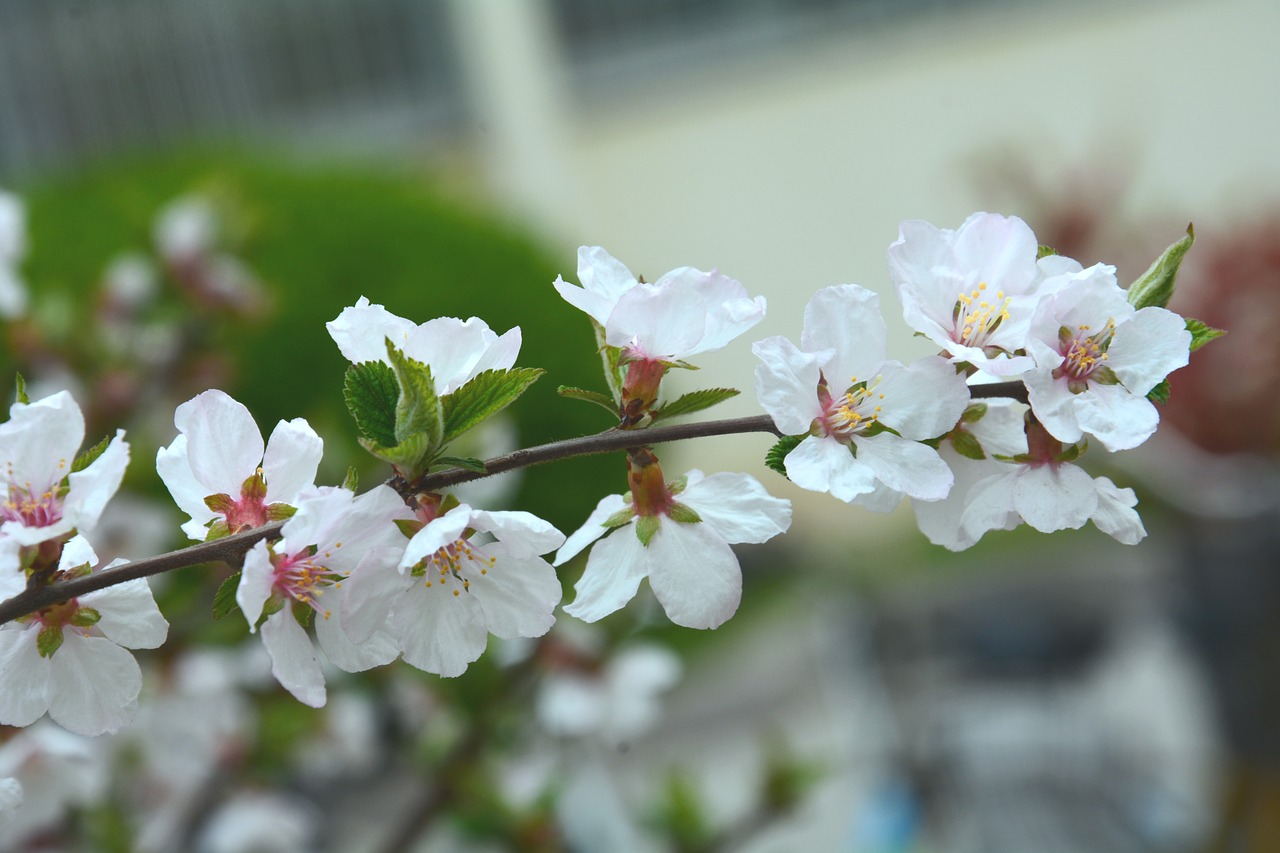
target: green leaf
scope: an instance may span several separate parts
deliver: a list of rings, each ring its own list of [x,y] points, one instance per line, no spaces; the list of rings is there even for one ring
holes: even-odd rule
[[[254,627],[255,631],[261,628],[268,618],[284,609],[285,603],[283,599],[277,595],[272,595],[264,604],[263,609]]]
[[[299,625],[305,629],[311,625],[315,612],[311,607],[299,601],[294,600],[291,604],[291,608],[292,616]]]
[[[1191,318],[1186,318],[1186,329],[1192,333],[1192,341],[1190,347],[1190,351],[1194,352],[1209,342],[1226,334],[1225,330],[1214,328],[1197,319]]]
[[[395,414],[399,396],[399,389],[393,369],[388,365],[381,362],[366,362],[349,366],[344,377],[343,397],[361,435],[384,446],[395,445]]]
[[[487,469],[483,461],[473,457],[442,456],[433,461],[433,465],[441,465],[461,468],[478,473],[483,474],[487,473]]]
[[[730,388],[713,388],[699,390],[687,393],[673,401],[664,405],[658,410],[653,413],[654,422],[672,417],[689,414],[703,410],[736,396],[741,392]]]
[[[606,529],[614,529],[625,525],[631,522],[635,517],[633,508],[627,507],[609,516],[602,524]]]
[[[96,444],[78,454],[73,462],[71,469],[71,473],[82,471],[99,458],[107,448],[110,442],[110,436],[106,436]]]
[[[207,542],[213,541],[224,538],[230,534],[229,526],[224,518],[218,518],[208,524],[208,533],[205,540]]]
[[[424,437],[423,447],[425,458],[433,455],[442,444],[444,431],[442,407],[429,366],[408,357],[395,347],[388,338],[386,345],[400,391],[395,411],[394,434],[398,446],[413,437]]]
[[[953,449],[960,455],[966,458],[980,460],[987,458],[985,452],[979,440],[970,433],[964,430],[956,429],[949,436]]]
[[[37,648],[39,656],[50,659],[63,643],[63,633],[60,625],[45,625],[39,629],[37,636]]]
[[[808,436],[798,435],[796,436],[785,436],[778,440],[767,453],[765,463],[768,467],[786,477],[785,460],[786,456],[800,444]]]
[[[15,378],[15,403],[28,404],[31,402],[27,391],[27,386],[24,378],[20,373],[16,373]]]
[[[1165,307],[1174,293],[1176,278],[1180,266],[1186,253],[1194,243],[1195,236],[1193,226],[1189,223],[1185,236],[1169,246],[1152,264],[1145,273],[1128,287],[1128,302],[1138,309],[1151,306]]]
[[[571,399],[581,400],[595,404],[605,409],[615,416],[618,415],[619,407],[618,403],[606,395],[598,392],[567,386],[559,386],[557,392],[560,396]]]
[[[670,508],[669,513],[669,517],[676,522],[685,524],[692,523],[698,523],[702,521],[701,517],[695,510],[688,506],[675,501]]]
[[[537,368],[513,368],[509,370],[485,370],[443,399],[444,442],[450,441],[505,408],[517,399],[544,371]]]
[[[621,400],[625,378],[625,370],[621,362],[621,348],[610,346],[606,343],[606,335],[604,327],[592,317],[591,322],[598,351],[600,355],[606,382],[614,399]]]
[[[641,516],[637,518],[635,527],[636,535],[643,545],[647,547],[659,528],[659,519],[655,516]]]
[[[1057,249],[1042,244],[1038,246],[1037,255],[1037,260],[1050,256],[1058,255]]]
[[[988,404],[981,402],[976,402],[968,405],[960,418],[961,422],[970,424],[975,423],[982,419],[987,413],[989,409]]]
[[[354,466],[349,466],[348,470],[342,484],[342,488],[352,492],[358,492],[359,474],[357,470]]]
[[[214,620],[218,620],[238,609],[238,604],[236,600],[236,594],[241,576],[240,572],[236,572],[222,582],[215,595],[212,610]]]
[[[422,521],[415,519],[393,519],[394,523],[406,539],[411,539],[425,526]]]
[[[1148,392],[1147,397],[1151,402],[1162,405],[1168,402],[1170,394],[1170,386],[1168,380],[1163,380]]]
[[[408,439],[393,447],[383,447],[365,438],[358,439],[361,446],[374,456],[395,466],[405,477],[411,479],[419,474],[428,456],[427,449],[427,436],[419,434]]]

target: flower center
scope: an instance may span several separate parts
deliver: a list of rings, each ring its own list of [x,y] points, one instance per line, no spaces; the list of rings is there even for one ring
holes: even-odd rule
[[[1053,373],[1054,378],[1066,378],[1073,391],[1082,391],[1091,377],[1096,373],[1105,369],[1108,358],[1107,350],[1114,336],[1115,324],[1113,319],[1109,319],[1101,331],[1090,335],[1091,326],[1081,325],[1073,332],[1065,326],[1059,330],[1059,352],[1065,360]]]
[[[275,572],[273,588],[283,596],[304,604],[326,619],[330,617],[331,611],[323,607],[320,600],[328,587],[340,588],[347,574],[336,571],[324,565],[322,561],[332,556],[332,550],[317,553],[314,548],[309,547],[294,554],[273,556],[272,562]],[[335,543],[333,550],[342,547],[341,543]]]
[[[820,380],[819,395],[826,413],[820,420],[826,434],[844,440],[856,434],[862,434],[878,423],[885,395],[876,390],[883,378],[879,375],[870,381],[859,381],[856,376],[850,378],[850,386],[841,397],[832,398],[827,390],[825,379]]]
[[[63,513],[62,498],[64,494],[59,487],[52,486],[40,492],[31,487],[30,482],[20,486],[10,481],[6,500],[0,504],[0,521],[16,521],[28,528],[47,527],[55,524],[62,519]]]
[[[953,309],[953,324],[952,339],[958,343],[973,347],[984,347],[989,345],[990,338],[1009,316],[1008,307],[1011,300],[1000,290],[995,293],[994,300],[989,298],[987,293],[988,285],[982,281],[975,289],[959,294]]]
[[[486,575],[496,562],[496,558],[485,554],[481,546],[461,538],[441,548],[418,564],[413,570],[413,575],[424,578],[424,587],[450,591],[453,597],[458,597],[470,588],[470,574]]]

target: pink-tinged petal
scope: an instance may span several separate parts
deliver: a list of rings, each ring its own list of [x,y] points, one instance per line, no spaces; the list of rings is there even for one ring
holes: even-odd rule
[[[1023,381],[1028,390],[1028,398],[1035,417],[1052,436],[1065,443],[1076,443],[1083,437],[1080,425],[1077,420],[1078,401],[1087,391],[1079,395],[1072,393],[1065,378],[1055,379],[1048,370],[1036,370],[1023,375]]]
[[[29,487],[38,493],[59,482],[68,474],[85,435],[85,426],[82,412],[68,391],[62,391],[29,404],[15,403],[10,407],[10,420],[0,424],[0,475],[10,483],[23,487]]]
[[[406,356],[430,366],[437,396],[448,394],[475,375],[475,366],[498,338],[483,320],[473,317],[464,321],[450,316],[429,320],[414,331],[403,349]]]
[[[570,304],[586,313],[603,327],[619,297],[638,283],[631,271],[602,248],[585,246],[578,249],[578,277],[583,287],[572,286],[558,276],[553,287]]]
[[[256,631],[256,625],[267,601],[271,595],[275,579],[275,571],[270,559],[267,543],[259,540],[245,555],[242,566],[240,579],[236,593],[236,600],[248,623],[251,632]]]
[[[819,289],[806,305],[800,346],[805,352],[816,353],[827,349],[834,352],[821,363],[826,377],[833,389],[846,387],[854,376],[859,382],[868,379],[873,370],[883,361],[886,350],[887,328],[880,309],[878,294],[856,285],[847,284]]]
[[[309,486],[298,492],[290,502],[296,507],[296,512],[285,523],[282,529],[283,542],[276,549],[281,552],[295,552],[310,546],[315,546],[320,550],[330,549],[336,540],[335,528],[341,525],[351,511],[354,495],[350,490],[338,487],[322,486]]]
[[[488,642],[488,630],[481,604],[470,594],[454,596],[446,585],[438,584],[428,588],[420,582],[413,585],[397,604],[392,614],[393,630],[400,642],[405,662],[416,668],[445,677],[459,677],[483,652]]]
[[[263,473],[267,488],[266,503],[292,503],[304,488],[313,484],[323,453],[323,441],[303,418],[297,418],[290,421],[279,421],[269,438],[262,461]],[[239,497],[236,491],[232,497]]]
[[[0,725],[27,726],[44,714],[48,707],[50,662],[39,655],[37,647],[38,625],[33,624],[28,626],[0,628],[0,685]]]
[[[563,596],[561,586],[553,568],[542,559],[516,555],[506,550],[504,541],[484,546],[484,552],[497,560],[486,572],[467,571],[471,594],[479,601],[484,612],[489,632],[504,639],[519,637],[539,637],[546,633],[555,622],[554,611]]]
[[[938,453],[950,467],[955,478],[951,491],[945,499],[934,501],[912,501],[919,529],[933,543],[954,551],[964,550],[974,545],[986,530],[972,531],[965,528],[961,522],[968,502],[967,497],[972,486],[989,475],[1002,473],[1005,467],[1002,463],[989,460],[972,460],[961,456],[953,450],[949,442],[944,442]]]
[[[74,733],[89,736],[115,732],[134,718],[137,708],[137,698],[141,688],[141,670],[131,654],[106,638],[81,636],[68,629],[62,645],[49,661],[49,715],[55,722]]]
[[[521,511],[492,511],[474,510],[471,515],[471,525],[475,530],[492,533],[502,543],[503,549],[518,559],[530,558],[547,553],[563,545],[566,540],[564,535],[550,523],[530,513]]]
[[[115,494],[121,484],[130,456],[129,446],[124,440],[124,430],[119,430],[100,456],[84,469],[69,475],[69,491],[64,504],[64,516],[70,518],[80,532],[89,532],[95,527],[106,505]]]
[[[703,302],[693,288],[660,287],[652,284],[644,284],[630,290],[620,297],[605,326],[607,344],[618,347],[634,346],[650,358],[676,360],[691,355],[704,337],[709,306]]]
[[[1123,544],[1134,545],[1141,541],[1147,534],[1144,526],[1137,512],[1133,509],[1138,502],[1133,490],[1128,488],[1120,489],[1108,477],[1097,477],[1094,482],[1098,497],[1098,506],[1091,519],[1098,528]]]
[[[1121,385],[1091,385],[1088,391],[1076,396],[1075,411],[1077,422],[1082,430],[1097,438],[1111,452],[1134,448],[1141,444],[1155,432],[1159,422],[1159,412],[1146,397],[1133,394]]]
[[[956,373],[955,366],[941,358],[933,356],[920,359],[905,367],[895,362],[887,362],[879,368],[881,379],[873,391],[883,396],[880,420],[905,438],[918,440],[935,438],[953,429],[970,401],[970,392],[963,376]]]
[[[82,605],[95,609],[101,617],[96,627],[109,639],[120,646],[137,649],[159,648],[166,641],[169,625],[159,611],[146,579],[135,579],[95,592],[80,596],[78,600]]]
[[[992,290],[1002,290],[1011,295],[1025,293],[1038,274],[1037,264],[1038,243],[1032,230],[1019,218],[987,213],[977,213],[970,216],[955,234],[953,246],[956,262],[962,270],[975,270],[979,280],[987,283]]]
[[[785,434],[794,435],[807,432],[813,420],[823,413],[816,393],[820,376],[819,361],[831,357],[832,350],[825,350],[817,354],[803,352],[785,338],[776,336],[752,344],[752,351],[763,362],[755,368],[756,393],[761,406],[773,419],[779,430]]]
[[[828,493],[847,502],[862,494],[872,491],[877,478],[871,468],[854,458],[849,447],[829,437],[808,436],[786,457],[785,466],[788,478],[802,488]]]
[[[647,547],[650,585],[671,621],[687,628],[710,629],[720,626],[735,613],[741,600],[742,588],[741,570],[735,554],[723,538],[708,525],[702,523],[682,524],[663,517],[659,528]]]
[[[1192,336],[1185,326],[1185,320],[1173,312],[1153,306],[1141,309],[1128,321],[1118,326],[1108,352],[1110,365],[1125,387],[1137,395],[1144,396],[1171,372],[1188,364]]]
[[[187,438],[187,459],[194,477],[210,494],[226,494],[238,499],[245,479],[253,475],[263,458],[264,446],[259,429],[245,406],[220,390],[214,389],[202,393],[178,407],[175,413],[175,425]]]
[[[367,641],[386,624],[393,606],[400,597],[415,581],[410,575],[401,573],[398,566],[402,549],[385,548],[370,552],[364,557],[343,584],[342,606],[338,616],[341,626],[353,643],[359,644]]]
[[[470,370],[470,376],[458,383],[460,386],[482,372],[490,370],[506,370],[512,367],[518,357],[522,342],[522,333],[519,327],[513,327],[490,344]]]
[[[65,543],[59,556],[58,569],[62,571],[70,570],[86,564],[91,567],[97,566],[99,559],[87,538],[82,535],[77,535]]]
[[[402,569],[407,569],[435,553],[441,548],[457,540],[470,523],[472,509],[465,504],[461,504],[444,515],[430,522],[415,534],[408,544],[400,564]]]
[[[599,501],[595,508],[581,527],[568,537],[557,553],[552,565],[559,566],[571,559],[609,531],[604,525],[605,521],[628,506],[622,495],[609,495]]]
[[[326,328],[345,358],[352,363],[387,362],[386,339],[391,339],[394,345],[402,349],[412,333],[417,327],[413,322],[393,314],[378,304],[370,304],[367,298],[362,296],[355,305],[344,309],[336,319],[325,324]]]
[[[365,642],[358,644],[353,642],[342,627],[337,613],[343,608],[339,604],[329,618],[319,615],[314,618],[316,638],[325,655],[332,664],[346,672],[361,672],[391,663],[399,656],[400,650],[394,636],[385,628],[375,631]]]
[[[784,532],[790,527],[792,514],[790,501],[771,496],[756,479],[746,474],[721,472],[704,478],[701,471],[689,471],[687,488],[676,496],[676,500],[694,509],[704,522],[730,544],[745,543],[760,544]]]
[[[719,350],[764,319],[767,301],[761,296],[752,298],[741,283],[716,271],[704,272],[691,268],[682,268],[667,274],[659,283],[668,283],[669,289],[689,294],[681,301],[687,305],[701,305],[705,321],[704,329],[699,341],[685,354],[689,356]]]
[[[592,549],[586,570],[575,586],[576,597],[572,603],[564,607],[565,612],[586,622],[594,622],[622,608],[635,596],[640,582],[646,574],[645,549],[639,540],[633,525],[627,525],[616,530]]]
[[[926,445],[888,433],[884,433],[870,437],[855,437],[854,442],[857,448],[857,461],[868,467],[879,481],[892,489],[919,500],[937,500],[946,497],[954,481],[952,472],[934,449]]]
[[[1079,467],[1065,463],[1056,468],[1046,465],[1033,468],[1021,467],[1013,482],[1012,493],[1014,507],[1026,523],[1037,530],[1047,533],[1063,529],[1078,529],[1095,513],[1097,505],[1097,493],[1091,477]]]
[[[351,571],[370,551],[393,548],[399,556],[405,550],[408,540],[396,525],[394,521],[412,519],[413,515],[399,495],[389,486],[382,484],[354,498],[328,531],[324,544],[327,551],[324,564],[340,571]],[[317,538],[312,544],[321,544]]]
[[[940,311],[930,322],[940,330],[950,317],[950,311],[958,293],[965,286],[965,279],[955,268],[954,254],[949,240],[953,232],[943,230],[921,220],[907,220],[900,223],[899,237],[888,249],[888,263],[891,276],[906,313],[916,314],[922,312],[928,313],[928,306],[946,306],[945,313]],[[920,330],[925,331],[908,316],[907,323]]]
[[[272,674],[280,684],[302,703],[314,708],[323,707],[327,697],[322,669],[311,641],[306,632],[287,608],[269,617],[262,626],[263,643],[272,659]]]
[[[191,470],[187,457],[187,437],[179,434],[168,447],[162,448],[157,452],[156,467],[159,475],[180,509],[190,517],[190,521],[181,525],[181,529],[190,538],[203,542],[208,533],[207,524],[218,517],[205,503],[205,498],[210,494],[205,487],[198,482]]]

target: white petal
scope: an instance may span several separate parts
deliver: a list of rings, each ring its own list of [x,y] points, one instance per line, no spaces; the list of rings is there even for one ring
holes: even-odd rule
[[[1025,427],[1025,405],[1013,400],[996,398],[982,401],[987,405],[986,413],[977,421],[968,426],[969,431],[978,439],[988,456],[998,455],[1014,456],[1028,452],[1028,448]]]
[[[119,488],[129,461],[129,446],[124,440],[124,430],[119,430],[100,456],[84,469],[69,475],[69,491],[64,503],[64,515],[69,516],[79,531],[88,532],[94,529],[106,505]]]
[[[1118,326],[1108,351],[1109,363],[1122,383],[1136,395],[1144,396],[1171,372],[1187,364],[1192,337],[1182,317],[1170,311],[1152,306],[1140,310],[1128,321]]]
[[[975,542],[990,530],[1006,530],[1016,528],[1023,521],[1015,508],[1013,490],[1021,466],[1005,463],[998,463],[1002,468],[992,469],[993,473],[982,478],[969,489],[965,497],[961,518],[962,529],[957,536],[957,542]]]
[[[603,525],[605,521],[628,506],[621,495],[610,495],[601,499],[584,524],[568,538],[560,548],[553,562],[553,566],[560,566],[575,556],[606,533],[608,529]]]
[[[236,600],[248,623],[250,631],[254,633],[265,604],[271,595],[275,579],[275,571],[270,559],[267,542],[259,540],[245,555],[242,566],[240,579],[236,592]]]
[[[676,500],[694,509],[702,519],[730,544],[743,543],[762,543],[788,530],[792,515],[790,501],[771,496],[756,479],[747,474],[720,472],[694,481],[692,477],[685,491],[676,496]]]
[[[599,729],[610,711],[604,687],[599,681],[574,674],[550,673],[542,682],[535,700],[535,712],[539,722],[550,734],[560,737],[579,737]]]
[[[881,420],[904,438],[918,440],[935,438],[953,429],[970,400],[970,392],[963,376],[956,373],[955,366],[942,358],[931,356],[916,361],[905,367],[895,362],[888,362],[879,367],[880,380],[872,393],[883,394]]]
[[[187,437],[179,434],[168,447],[162,448],[157,453],[156,465],[157,471],[180,509],[192,519],[182,525],[182,530],[191,538],[202,542],[208,534],[206,525],[219,516],[207,507],[204,500],[210,493],[207,488],[199,483],[192,472],[187,457]]]
[[[948,442],[944,442],[938,453],[950,467],[955,477],[955,481],[947,497],[936,501],[912,500],[913,507],[919,528],[932,543],[943,546],[953,551],[964,550],[976,543],[990,526],[977,530],[967,530],[962,523],[970,489],[978,482],[988,476],[1006,472],[1010,466],[990,460],[972,460],[957,454]]]
[[[387,548],[373,551],[366,555],[343,584],[343,599],[339,617],[341,626],[353,642],[362,644],[387,623],[390,612],[396,601],[414,582],[411,576],[398,570],[401,549]]]
[[[871,437],[856,437],[854,441],[857,447],[857,461],[872,470],[876,478],[889,487],[916,499],[933,500],[944,498],[949,492],[954,479],[950,469],[933,448],[889,433],[884,433]]]
[[[585,312],[603,327],[620,296],[639,283],[631,271],[602,248],[583,246],[578,249],[578,275],[582,288],[571,286],[558,277],[554,287],[567,302]]]
[[[314,708],[323,707],[327,698],[323,674],[310,639],[287,607],[283,610],[269,617],[263,625],[261,632],[264,645],[272,659],[272,673],[279,683],[302,703]]]
[[[845,388],[854,376],[860,381],[870,378],[868,374],[883,361],[886,350],[887,328],[880,309],[878,294],[860,286],[847,284],[820,289],[810,299],[805,308],[801,347],[806,353],[830,349],[834,352],[822,365],[831,388]]]
[[[483,611],[478,601],[468,593],[454,596],[449,588],[440,584],[427,588],[420,582],[414,584],[398,603],[392,615],[393,627],[402,648],[404,661],[419,669],[446,677],[455,677],[462,674],[470,663],[478,659],[487,645],[488,631]]]
[[[146,579],[135,579],[95,592],[80,596],[78,600],[84,606],[94,608],[102,616],[96,627],[111,641],[127,648],[159,648],[166,640],[169,626],[157,606]]]
[[[546,633],[555,621],[554,612],[562,597],[561,585],[553,568],[543,560],[533,556],[522,556],[508,552],[503,541],[484,547],[484,553],[496,559],[491,567],[470,561],[463,571],[470,582],[470,592],[482,605],[489,632],[504,639],[519,637],[539,637]],[[488,569],[482,574],[481,567]]]
[[[752,351],[763,362],[755,368],[755,384],[758,400],[780,431],[791,436],[807,432],[813,420],[823,413],[816,394],[820,375],[819,360],[829,358],[833,351],[825,350],[820,353],[805,353],[785,338],[776,336],[752,344]]]
[[[633,525],[627,525],[616,530],[592,549],[586,569],[575,586],[576,599],[564,608],[565,612],[587,622],[594,622],[622,608],[635,596],[640,582],[646,573],[644,546],[640,543]]]
[[[66,571],[86,564],[91,567],[96,566],[99,561],[97,555],[86,537],[78,534],[64,544],[58,563],[58,570]]]
[[[704,337],[709,306],[699,298],[696,289],[685,287],[660,287],[654,284],[642,284],[624,293],[619,299],[605,324],[607,344],[619,347],[635,346],[650,358],[677,360],[692,354]]]
[[[1028,397],[1033,413],[1049,433],[1060,441],[1067,443],[1077,443],[1083,436],[1076,415],[1079,395],[1072,393],[1065,378],[1055,380],[1050,371],[1037,369],[1024,374],[1023,381],[1028,390]]]
[[[1097,438],[1109,450],[1113,452],[1132,448],[1141,444],[1156,431],[1159,421],[1159,412],[1146,397],[1133,394],[1122,385],[1102,386],[1097,384],[1078,396],[1075,402],[1076,419],[1081,429]]]
[[[978,271],[979,280],[987,282],[991,291],[1002,290],[1009,294],[1024,294],[1037,276],[1038,243],[1033,232],[1025,222],[1017,217],[1006,217],[996,214],[980,213],[970,216],[955,234],[954,249],[956,261],[961,269]]]
[[[665,518],[647,547],[650,585],[671,621],[684,627],[706,629],[718,627],[736,612],[742,595],[741,571],[736,556],[725,540],[709,526],[703,523],[681,524]]]
[[[471,525],[474,529],[491,533],[503,543],[503,548],[514,557],[521,558],[534,557],[556,549],[566,542],[564,535],[548,522],[530,513],[521,511],[492,511],[474,510],[471,515]]]
[[[1094,481],[1098,497],[1098,506],[1092,517],[1093,523],[1101,530],[1124,544],[1133,545],[1145,538],[1146,530],[1138,514],[1133,508],[1138,502],[1133,490],[1128,488],[1120,489],[1107,477],[1098,477]]]
[[[1014,480],[1012,492],[1014,505],[1020,516],[1033,528],[1046,533],[1058,530],[1080,528],[1094,513],[1097,506],[1097,493],[1091,477],[1076,465],[1064,464],[1056,468],[1046,465],[1030,468],[1022,466]]]
[[[401,568],[409,568],[433,554],[441,548],[457,540],[469,525],[472,512],[471,508],[465,504],[461,504],[444,515],[430,522],[415,534],[408,544],[401,560]]]
[[[50,661],[39,656],[37,645],[38,625],[0,628],[0,685],[0,723],[15,726],[27,726],[44,714],[48,707]]]
[[[829,437],[808,436],[784,459],[787,476],[800,487],[816,491],[827,492],[846,502],[873,490],[876,480],[875,474],[871,468],[853,457],[849,447]]]
[[[207,490],[206,494],[227,494],[236,499],[240,497],[243,482],[254,473],[263,457],[264,447],[260,432],[247,408],[220,390],[214,389],[202,393],[178,407],[175,413],[175,424],[187,438],[187,458],[195,479]]]
[[[266,503],[278,502],[292,503],[302,489],[313,484],[323,453],[323,442],[304,418],[297,418],[290,421],[280,421],[271,434],[262,459],[263,473],[267,488]]]
[[[62,391],[29,404],[15,403],[10,409],[10,420],[0,424],[0,472],[4,472],[8,481],[20,487],[29,487],[38,493],[59,482],[69,473],[76,454],[84,438],[85,430],[83,415],[68,391]]]
[[[5,601],[23,592],[26,586],[26,577],[20,566],[19,550],[21,546],[19,542],[8,536],[0,535],[0,601]]]
[[[355,305],[344,309],[336,319],[325,324],[326,328],[345,358],[353,364],[369,362],[388,362],[385,339],[389,338],[401,350],[416,326],[412,321],[393,314],[379,304],[372,304],[362,295]]]
[[[386,628],[373,632],[365,642],[357,644],[352,641],[341,625],[339,614],[344,606],[331,601],[336,591],[331,590],[325,600],[326,604],[336,604],[333,612],[327,619],[324,615],[317,614],[314,621],[317,640],[329,661],[345,672],[362,672],[375,667],[389,664],[398,657],[400,650],[395,638]]]
[[[404,348],[405,355],[430,366],[437,396],[450,393],[475,375],[476,367],[480,360],[497,341],[497,336],[482,319],[472,317],[465,321],[450,316],[430,320],[418,327],[411,335]]]
[[[512,367],[518,357],[522,342],[522,334],[519,327],[513,327],[493,341],[474,364],[466,381],[478,374],[490,370],[506,370]]]
[[[53,720],[74,733],[90,736],[116,731],[132,719],[137,711],[137,698],[141,688],[141,670],[131,654],[108,639],[100,637],[83,637],[68,629],[62,645],[49,661],[49,715]]]

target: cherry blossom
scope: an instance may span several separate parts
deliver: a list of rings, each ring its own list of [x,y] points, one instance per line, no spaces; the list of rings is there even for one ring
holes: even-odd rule
[[[25,219],[25,209],[21,200],[16,196],[0,190],[0,318],[16,318],[25,314],[27,305],[27,290],[17,272],[17,266],[25,253],[26,234]]]
[[[939,436],[953,427],[970,399],[967,387],[952,365],[938,357],[925,357],[908,366],[884,359],[887,330],[879,311],[878,294],[854,285],[840,285],[819,290],[806,306],[800,347],[779,336],[754,343],[753,351],[762,362],[756,369],[757,398],[782,433],[790,435],[808,434],[784,459],[788,477],[802,488],[829,492],[847,503],[865,495],[878,503],[894,498],[886,489],[926,501],[944,498],[952,485],[952,473],[933,448],[918,442]]]
[[[109,786],[109,755],[102,742],[70,733],[47,721],[40,721],[0,744],[0,849],[10,851],[50,849],[44,845],[32,846],[41,835],[66,823],[70,810],[99,803]],[[6,822],[5,806],[16,807]],[[13,801],[16,792],[19,802]]]
[[[729,545],[743,543],[761,544],[788,529],[791,519],[791,502],[770,496],[759,482],[745,473],[719,473],[708,476],[695,469],[674,483],[663,483],[661,469],[651,455],[643,464],[631,464],[631,496],[611,495],[603,498],[578,531],[573,533],[556,555],[555,565],[561,565],[603,537],[591,550],[586,569],[576,586],[577,596],[564,612],[592,623],[622,608],[636,595],[641,581],[647,577],[655,595],[672,622],[689,628],[717,628],[735,613],[741,600],[742,580],[738,559]]]
[[[1156,431],[1160,416],[1146,395],[1172,371],[1188,364],[1191,335],[1182,316],[1155,306],[1135,310],[1128,302],[1125,291],[1116,284],[1113,267],[1099,264],[1086,270],[1049,279],[1043,284],[1046,292],[1036,313],[1028,346],[1037,367],[1023,376],[1036,417],[1055,438],[1072,444],[1088,433],[1112,451],[1134,448]]]
[[[327,323],[326,327],[345,358],[355,364],[376,361],[389,363],[386,347],[387,339],[408,357],[429,366],[435,385],[435,393],[442,396],[450,393],[480,373],[489,370],[504,370],[512,367],[519,353],[522,337],[518,326],[499,336],[481,319],[473,317],[465,321],[451,317],[435,318],[419,325],[389,312],[381,304],[372,304],[362,295],[355,305],[344,309],[336,319]]]
[[[33,545],[63,536],[74,530],[91,531],[120,484],[129,460],[129,448],[120,429],[101,454],[81,471],[71,469],[85,434],[85,423],[81,410],[68,392],[62,391],[32,403],[15,403],[10,410],[10,420],[0,425],[0,487],[4,492],[0,510],[0,536],[10,537],[22,545]]]
[[[217,389],[204,392],[179,406],[175,413],[175,424],[181,433],[157,454],[157,470],[178,506],[191,517],[181,528],[191,539],[204,540],[212,534],[233,533],[283,518],[301,490],[312,484],[323,452],[323,442],[303,418],[278,422],[264,449],[262,437],[247,407]]]
[[[297,512],[283,526],[281,539],[275,543],[259,542],[246,554],[236,599],[253,631],[266,611],[270,614],[262,623],[262,639],[273,660],[272,671],[279,682],[303,703],[318,708],[327,701],[321,662],[294,611],[296,605],[313,611],[316,636],[326,658],[341,669],[354,673],[392,662],[400,652],[389,631],[377,629],[356,645],[340,626],[344,581],[354,573],[398,566],[405,540],[392,519],[412,517],[397,493],[385,484],[357,497],[348,489],[328,487],[306,489],[297,497]]]
[[[539,556],[560,546],[565,537],[549,523],[529,513],[516,511],[482,511],[462,503],[427,521],[409,541],[397,571],[383,569],[354,575],[347,591],[350,600],[342,623],[353,641],[362,642],[384,623],[396,638],[407,664],[446,677],[458,676],[486,649],[489,633],[504,639],[542,636],[551,628],[562,591],[555,571]]]
[[[616,746],[632,740],[653,728],[661,718],[660,696],[678,684],[682,669],[679,657],[668,648],[650,643],[641,643],[619,649],[598,667],[579,669],[551,669],[541,683],[535,705],[539,723],[551,734],[563,737],[582,737],[595,734],[610,745]]]
[[[140,579],[117,584],[44,609],[0,627],[0,682],[6,686],[0,693],[0,723],[25,727],[47,712],[54,721],[77,734],[96,735],[117,730],[134,716],[141,683],[141,670],[126,648],[155,648],[163,643],[169,626],[159,612],[146,581]],[[63,572],[83,572],[98,560],[87,540],[78,536],[65,543],[58,568]]]

